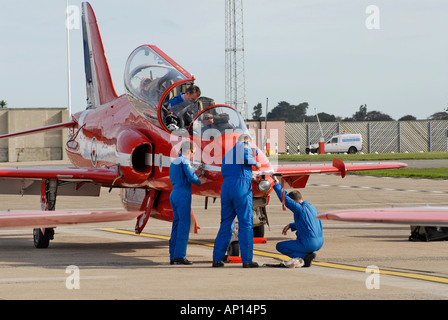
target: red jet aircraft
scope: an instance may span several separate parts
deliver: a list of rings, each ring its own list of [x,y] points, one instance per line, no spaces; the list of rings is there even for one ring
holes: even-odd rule
[[[89,3],[82,3],[83,15],[82,19],[88,107],[85,110],[73,115],[70,121],[37,129],[0,136],[5,138],[51,130],[68,128],[70,132],[65,148],[69,158],[74,166],[69,168],[27,167],[0,167],[0,194],[41,195],[41,212],[5,212],[0,214],[0,227],[34,227],[34,243],[36,247],[47,247],[54,234],[54,226],[67,224],[127,220],[137,218],[135,230],[139,234],[145,226],[149,217],[171,221],[173,214],[169,199],[172,186],[169,177],[169,167],[173,159],[177,157],[180,144],[185,139],[191,139],[196,145],[198,157],[192,162],[201,171],[207,180],[198,187],[193,185],[193,194],[212,198],[219,197],[222,181],[221,162],[225,152],[233,147],[241,133],[248,133],[245,123],[238,111],[231,106],[215,103],[211,98],[201,97],[177,112],[167,111],[168,100],[185,90],[196,79],[155,45],[142,45],[132,52],[126,64],[124,77],[126,93],[118,97],[113,85],[95,15]],[[271,175],[277,174],[293,188],[304,188],[311,173],[334,173],[343,176],[348,171],[406,167],[404,163],[346,164],[335,158],[332,164],[294,165],[273,167],[263,153],[253,145],[262,168],[254,172],[253,184],[254,208],[254,233],[260,237],[264,232],[264,226],[267,222],[266,207],[273,182]],[[56,195],[99,196],[101,187],[120,188],[123,205],[127,212],[55,211]],[[202,124],[210,113],[215,119],[214,128],[204,132]],[[198,228],[194,220],[193,227]]]

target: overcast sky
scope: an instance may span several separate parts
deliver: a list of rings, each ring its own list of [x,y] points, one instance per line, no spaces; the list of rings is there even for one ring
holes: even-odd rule
[[[367,104],[368,111],[376,110],[388,114],[396,119],[408,114],[424,119],[448,106],[448,0],[278,0],[246,0],[244,4],[246,87],[249,116],[254,105],[260,102],[265,106],[268,97],[270,110],[283,100],[293,104],[309,102],[308,115],[314,114],[314,110],[344,117],[353,115],[362,104]],[[224,0],[195,0],[145,1],[91,0],[99,25],[117,94],[124,94],[123,73],[128,55],[140,44],[155,44],[187,70],[195,76],[204,96],[214,98],[217,103],[224,103],[225,81]],[[67,80],[65,10],[66,2],[61,0],[16,0],[0,2],[0,100],[5,99],[10,107],[67,107]],[[82,111],[86,105],[86,97],[81,28],[70,31],[72,98],[72,113]],[[70,0],[69,4],[81,8],[81,1]],[[369,5],[375,5],[378,10],[365,12]]]

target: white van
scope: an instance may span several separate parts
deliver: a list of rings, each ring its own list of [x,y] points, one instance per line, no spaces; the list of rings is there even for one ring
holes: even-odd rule
[[[335,135],[328,139],[325,144],[325,153],[346,153],[353,154],[357,152],[362,150],[363,146],[362,138],[361,134],[342,134],[338,135]],[[319,144],[313,144],[306,147],[306,154],[313,153],[318,153]]]

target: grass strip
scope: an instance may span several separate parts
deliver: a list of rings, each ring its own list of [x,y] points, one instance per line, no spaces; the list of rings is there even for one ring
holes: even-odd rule
[[[376,170],[370,170],[364,171],[350,172],[347,174],[360,175],[378,176],[385,177],[398,177],[426,179],[448,179],[448,167],[442,167],[440,168],[406,168],[398,169]]]
[[[302,161],[306,162],[315,161],[332,161],[334,157],[344,161],[354,161],[397,160],[420,160],[443,159],[448,159],[448,152],[426,152],[424,153],[382,153],[374,154],[376,153],[362,154],[332,154],[302,155],[292,154],[288,155],[284,154],[278,154],[278,160],[291,161]]]

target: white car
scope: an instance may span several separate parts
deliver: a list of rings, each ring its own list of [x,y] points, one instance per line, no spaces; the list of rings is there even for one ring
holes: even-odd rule
[[[325,153],[346,153],[353,154],[357,152],[362,150],[363,146],[362,138],[361,134],[342,134],[338,135],[335,135],[328,139],[325,144]],[[306,147],[306,154],[313,153],[318,153],[319,149],[319,144],[312,144]]]

